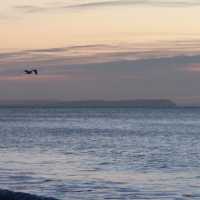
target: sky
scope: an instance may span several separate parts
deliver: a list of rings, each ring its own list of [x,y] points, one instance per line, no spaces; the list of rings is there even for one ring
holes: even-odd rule
[[[76,100],[99,99],[111,100],[134,99],[159,99],[163,98],[170,99],[182,104],[200,104],[200,27],[198,21],[200,17],[200,0],[64,0],[9,0],[5,1],[0,0],[0,100]],[[39,76],[29,76],[24,74],[24,69],[38,68]]]

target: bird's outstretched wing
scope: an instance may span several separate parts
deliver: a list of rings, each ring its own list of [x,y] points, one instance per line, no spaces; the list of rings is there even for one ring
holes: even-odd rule
[[[32,71],[36,74],[34,75],[38,75],[38,71],[39,70],[35,69],[33,70]]]
[[[27,74],[32,74],[32,71],[30,70],[24,70],[24,73]]]

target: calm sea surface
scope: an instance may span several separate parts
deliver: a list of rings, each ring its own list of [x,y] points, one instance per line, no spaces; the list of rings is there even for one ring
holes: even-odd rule
[[[145,109],[101,108],[97,109],[93,108],[82,109],[56,108],[0,108],[0,188],[60,198],[62,200],[77,200],[128,199],[145,200],[149,199],[156,200],[177,200],[200,199],[200,109]]]

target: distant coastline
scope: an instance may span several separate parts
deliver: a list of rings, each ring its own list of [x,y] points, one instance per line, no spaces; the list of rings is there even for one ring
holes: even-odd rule
[[[0,106],[11,106],[36,107],[41,107],[39,106],[46,107],[61,107],[80,108],[84,108],[95,107],[100,108],[109,107],[113,108],[122,107],[128,108],[132,107],[137,108],[151,108],[149,107],[156,108],[172,108],[177,107],[176,103],[168,99],[138,99],[134,100],[114,100],[110,101],[106,100],[91,100],[71,101],[4,101],[0,102]]]

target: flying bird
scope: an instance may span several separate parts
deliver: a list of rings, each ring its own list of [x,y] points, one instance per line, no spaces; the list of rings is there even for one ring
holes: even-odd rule
[[[34,70],[24,70],[24,73],[29,75],[35,73],[33,74],[38,75],[38,70],[36,69],[32,69]]]

